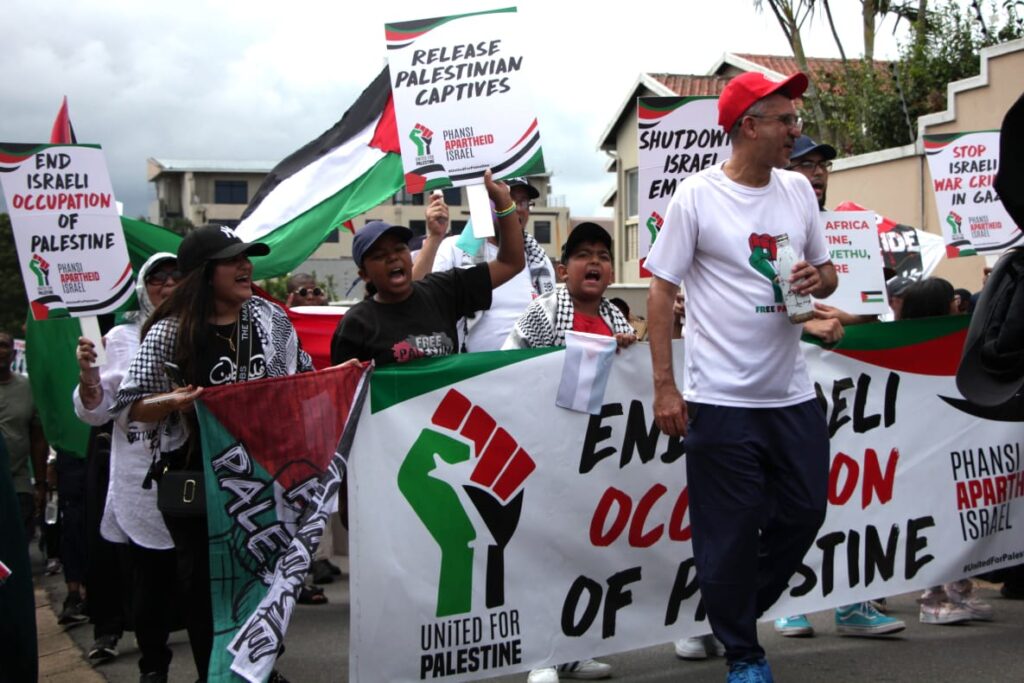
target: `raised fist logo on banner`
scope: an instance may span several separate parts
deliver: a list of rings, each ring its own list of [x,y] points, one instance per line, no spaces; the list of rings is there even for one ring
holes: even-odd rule
[[[431,424],[443,430],[424,428],[404,459],[397,476],[399,489],[441,550],[441,559],[436,615],[440,617],[470,612],[472,608],[472,587],[474,552],[471,543],[479,536],[456,489],[438,476],[445,464],[474,463],[469,478],[461,487],[481,518],[492,540],[488,548],[486,570],[486,607],[491,608],[504,605],[504,551],[518,527],[524,495],[522,485],[536,467],[535,462],[488,413],[457,391],[451,389],[442,400],[432,416]]]

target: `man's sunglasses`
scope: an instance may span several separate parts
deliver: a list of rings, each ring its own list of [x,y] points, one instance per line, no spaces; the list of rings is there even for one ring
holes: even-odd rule
[[[318,297],[323,295],[323,291],[318,287],[310,288],[303,287],[297,290],[297,292],[301,297],[305,297],[311,294]]]
[[[165,270],[151,272],[145,279],[146,284],[155,285],[164,285],[168,280],[173,278],[174,282],[179,282],[182,280],[183,276],[182,272],[178,270],[169,271]]]

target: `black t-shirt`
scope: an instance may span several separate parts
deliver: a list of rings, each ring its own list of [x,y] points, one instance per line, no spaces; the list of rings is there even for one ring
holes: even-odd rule
[[[240,348],[243,343],[239,340],[237,326],[241,322],[224,325],[210,325],[207,344],[198,355],[198,375],[201,386],[216,386],[238,381],[237,364],[246,354],[248,344]],[[253,324],[251,351],[249,355],[247,380],[259,379],[266,376],[266,363],[260,338]]]
[[[331,344],[331,362],[335,364],[354,358],[364,361],[375,360],[378,365],[406,362],[417,358],[447,356],[457,352],[457,321],[468,314],[489,308],[491,303],[491,283],[488,265],[484,263],[465,269],[456,269],[430,274],[422,280],[413,283],[413,293],[404,301],[391,304],[380,303],[372,299],[362,301],[347,312],[336,329]]]

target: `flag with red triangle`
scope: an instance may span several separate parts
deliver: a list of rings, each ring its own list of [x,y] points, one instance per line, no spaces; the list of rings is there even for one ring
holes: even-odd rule
[[[245,680],[255,683],[267,680],[278,654],[300,589],[344,480],[345,462],[358,417],[369,367],[359,365],[205,389],[197,410],[205,467],[205,482],[215,640],[207,681],[214,682]]]

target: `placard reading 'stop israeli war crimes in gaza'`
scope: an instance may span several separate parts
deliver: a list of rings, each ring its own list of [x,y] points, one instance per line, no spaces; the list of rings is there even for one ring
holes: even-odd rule
[[[413,194],[441,187],[481,184],[485,170],[492,169],[496,179],[543,173],[544,163],[536,116],[526,91],[531,63],[515,7],[484,12],[386,24],[385,30],[394,103],[407,190]]]
[[[1024,237],[1003,205],[993,186],[999,163],[999,131],[993,130],[924,136],[924,146],[928,158],[938,217],[946,244],[947,258],[980,254],[997,255],[1011,247],[1020,245]]]

